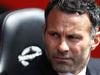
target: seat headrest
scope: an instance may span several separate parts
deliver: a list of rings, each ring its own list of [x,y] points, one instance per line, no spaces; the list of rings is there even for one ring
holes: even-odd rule
[[[44,11],[41,9],[33,8],[29,8],[27,9],[23,9],[14,11],[8,14],[4,20],[2,30],[2,42],[1,40],[2,47],[1,47],[3,51],[1,61],[3,71],[4,69],[7,73],[8,71],[10,75],[15,73],[19,71],[20,68],[21,70],[22,64],[23,63],[28,63],[28,57],[32,62],[33,58],[32,60],[32,55],[33,55],[36,53],[34,52],[37,48],[38,52],[37,50],[38,53],[41,49],[43,52],[44,47],[42,39],[42,24],[43,26],[45,21],[44,18]],[[31,55],[26,57],[25,58],[27,58],[24,62],[24,55],[25,56],[27,55]],[[19,59],[19,56],[23,56],[23,58],[21,59]],[[23,61],[19,61],[19,60],[23,60]],[[12,65],[14,66],[11,66]]]

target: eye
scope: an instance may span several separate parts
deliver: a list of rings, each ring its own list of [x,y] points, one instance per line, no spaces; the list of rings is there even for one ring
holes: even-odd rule
[[[74,42],[77,42],[81,40],[83,38],[81,36],[77,35],[70,35],[66,38],[68,38],[68,40],[70,40]]]
[[[52,37],[56,38],[60,37],[58,33],[54,32],[49,32],[49,35]]]

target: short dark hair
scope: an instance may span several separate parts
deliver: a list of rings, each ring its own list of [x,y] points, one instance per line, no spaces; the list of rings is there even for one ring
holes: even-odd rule
[[[100,9],[97,5],[95,1],[96,0],[51,0],[48,4],[46,9],[45,12],[45,18],[47,23],[47,19],[50,12],[53,8],[53,7],[57,6],[60,10],[68,13],[76,13],[76,12],[80,14],[80,15],[86,13],[87,13],[91,22],[93,30],[94,28],[95,30],[97,26],[100,25]]]

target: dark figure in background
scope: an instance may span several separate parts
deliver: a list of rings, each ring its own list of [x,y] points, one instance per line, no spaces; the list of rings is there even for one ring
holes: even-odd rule
[[[26,69],[28,70],[23,72],[25,73],[20,75],[100,75],[100,69],[97,67],[100,67],[100,66],[96,61],[96,65],[98,66],[92,66],[95,65],[90,63],[93,62],[95,63],[95,61],[94,59],[90,60],[90,55],[92,50],[94,50],[99,44],[100,40],[100,33],[98,29],[99,28],[100,20],[100,10],[97,5],[96,5],[94,0],[51,0],[48,4],[48,5],[45,11],[45,17],[46,21],[44,27],[43,26],[43,31],[44,35],[43,38],[45,45],[45,54],[44,54],[41,56],[34,59],[33,66],[32,65],[31,69]]]

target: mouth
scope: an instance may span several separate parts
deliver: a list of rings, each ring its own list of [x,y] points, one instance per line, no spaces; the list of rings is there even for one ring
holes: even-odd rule
[[[71,62],[72,60],[72,58],[62,57],[53,57],[53,60],[57,62]]]

